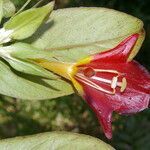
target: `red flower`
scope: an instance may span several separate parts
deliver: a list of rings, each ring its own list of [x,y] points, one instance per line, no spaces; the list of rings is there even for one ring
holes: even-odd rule
[[[143,110],[148,107],[149,103],[150,95],[150,74],[145,68],[135,61],[127,62],[130,53],[138,37],[138,34],[134,34],[126,39],[122,42],[116,47],[108,51],[98,54],[94,55],[92,59],[89,63],[85,64],[80,63],[78,66],[78,71],[75,75],[75,79],[82,85],[84,93],[83,96],[86,101],[93,110],[94,110],[107,138],[112,138],[112,131],[111,127],[112,117],[112,112],[114,111],[120,114],[129,114],[138,112]]]
[[[136,113],[143,110],[147,108],[149,104],[150,94],[150,74],[145,68],[135,61],[128,62],[127,60],[139,36],[138,34],[134,34],[129,37],[119,44],[119,45],[112,49],[89,57],[78,62],[74,64],[63,63],[59,62],[52,62],[42,61],[37,63],[40,65],[68,79],[70,79],[79,93],[93,110],[96,114],[99,121],[103,129],[105,134],[108,139],[112,138],[112,130],[111,126],[112,118],[112,112],[116,112],[120,114],[129,114]]]

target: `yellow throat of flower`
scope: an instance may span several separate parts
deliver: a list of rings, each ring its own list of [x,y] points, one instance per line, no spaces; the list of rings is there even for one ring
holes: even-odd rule
[[[50,71],[60,76],[72,81],[73,84],[76,89],[79,93],[81,95],[83,95],[83,90],[82,86],[78,83],[74,77],[74,76],[78,71],[78,65],[84,64],[90,61],[88,60],[90,59],[85,59],[81,62],[75,63],[70,63],[55,61],[50,61],[43,59],[32,59],[33,62]]]
[[[74,72],[73,68],[74,64],[72,63],[67,63],[54,61],[50,61],[43,59],[34,59],[33,61],[37,64],[46,69],[52,72],[65,78],[69,80],[71,80],[70,77],[73,73]]]

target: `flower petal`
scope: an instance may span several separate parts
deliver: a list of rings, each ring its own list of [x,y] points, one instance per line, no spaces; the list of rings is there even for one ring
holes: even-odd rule
[[[97,90],[86,85],[87,84],[82,84],[84,91],[84,95],[83,97],[88,104],[95,113],[96,114],[99,121],[107,138],[110,139],[112,138],[112,130],[111,126],[112,118],[112,113],[114,108],[120,108],[120,103],[118,103],[114,101],[114,102],[115,103],[109,104],[109,99],[101,92],[100,92]]]
[[[119,113],[120,114],[127,114],[136,113],[145,109],[148,108],[150,97],[150,75],[148,71],[142,66],[138,63],[134,61],[130,62],[118,63],[114,63],[106,62],[98,63],[94,61],[89,64],[87,64],[84,66],[96,69],[105,69],[116,70],[119,72],[123,73],[127,81],[127,86],[124,92],[120,92],[120,90],[118,86],[114,95],[108,94],[104,92],[100,91],[93,87],[88,85],[84,82],[83,83],[81,79],[77,81],[82,85],[84,93],[83,97],[96,114],[99,121],[103,129],[106,136],[109,140],[112,136],[111,121],[112,112],[114,111]],[[107,73],[103,73],[101,77],[108,79],[110,76],[110,80],[112,78],[112,74]],[[95,82],[98,86],[102,87],[104,85],[99,81],[95,81]],[[93,78],[88,77],[90,81],[94,82]],[[98,78],[100,74],[97,73],[96,75]]]
[[[106,94],[95,89],[83,83],[81,83],[84,91],[84,95],[83,97],[88,104],[95,113],[100,123],[107,138],[110,139],[112,138],[112,130],[111,126],[112,118],[111,119],[113,110],[114,111],[119,113],[120,114],[129,114],[138,112],[143,110],[147,108],[149,103],[150,95],[128,87],[124,93],[117,93],[114,95]]]
[[[120,103],[121,103],[121,107],[120,108],[115,110],[117,112],[121,114],[132,114],[142,111],[147,108],[148,108],[150,97],[150,95],[139,91],[135,90],[131,88],[127,88],[125,92],[122,94],[116,94],[116,98],[119,99]]]
[[[95,70],[98,69],[111,70],[115,70],[119,72],[124,75],[124,76],[127,80],[127,84],[132,88],[145,93],[150,94],[150,73],[141,65],[138,62],[134,61],[122,63],[106,62],[105,61],[101,63],[94,62],[90,62],[92,63],[86,65],[86,67],[94,68]],[[110,74],[106,73],[108,74],[97,74],[97,76],[103,75],[103,78],[109,78]]]
[[[99,63],[104,61],[107,62],[126,62],[133,48],[136,43],[137,40],[139,36],[139,34],[134,34],[130,36],[123,41],[117,46],[114,48],[104,52],[94,55],[93,61],[99,62]]]

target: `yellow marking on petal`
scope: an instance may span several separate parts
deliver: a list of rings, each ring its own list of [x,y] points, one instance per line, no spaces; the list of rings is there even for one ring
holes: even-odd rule
[[[53,62],[43,59],[32,59],[32,61],[33,61],[42,67],[44,67],[44,68],[49,70],[67,79],[71,80],[75,88],[76,88],[80,95],[83,95],[84,93],[82,86],[73,78],[76,73],[78,70],[78,68],[72,63],[57,62]]]
[[[72,77],[70,77],[73,84],[75,88],[82,97],[84,95],[84,91],[82,86],[80,85],[78,81],[77,81]]]
[[[78,70],[78,69],[74,64],[71,68],[71,70],[69,72],[69,76],[75,88],[82,97],[84,94],[83,88],[82,87],[79,83],[79,82],[75,80],[74,76],[75,76]]]
[[[32,59],[32,61],[33,61],[37,64],[45,68],[46,69],[47,69],[67,79],[71,80],[70,77],[70,73],[72,72],[72,68],[73,64],[69,63],[57,62],[53,62],[43,59]]]
[[[72,66],[72,69],[69,74],[71,80],[74,86],[77,90],[80,95],[83,96],[84,95],[84,91],[82,86],[81,86],[77,80],[76,81],[74,77],[78,71],[78,66],[90,63],[93,58],[93,56],[88,56],[90,57],[87,57],[83,59],[80,60]]]
[[[79,61],[74,65],[77,66],[78,66],[90,63],[93,58],[93,56],[88,56],[90,57],[87,57]]]

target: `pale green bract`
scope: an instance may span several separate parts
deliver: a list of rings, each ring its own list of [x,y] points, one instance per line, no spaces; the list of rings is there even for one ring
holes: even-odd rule
[[[14,15],[16,10],[15,6],[12,1],[8,0],[3,0],[3,16],[6,18],[10,17]]]
[[[53,79],[57,79],[59,77],[41,67],[34,64],[29,60],[32,56],[32,59],[36,58],[36,59],[40,58],[52,60],[53,56],[52,57],[51,53],[45,51],[39,50],[36,48],[28,44],[22,43],[18,43],[8,46],[4,47],[0,47],[0,56],[6,60],[14,69],[23,73],[25,73],[42,77]],[[20,57],[17,57],[18,56]]]
[[[73,90],[71,85],[65,81],[60,79],[54,80],[41,77],[33,75],[24,74],[16,71],[9,67],[7,63],[3,62],[0,58],[0,92],[1,94],[17,98],[21,99],[34,100],[39,100],[43,99],[54,98],[60,96],[68,95],[68,93],[73,93]]]
[[[13,3],[9,0],[0,0],[0,24],[3,17],[7,18],[13,16],[16,10],[16,9]]]
[[[32,8],[23,12],[18,14],[10,19],[9,21],[4,24],[4,29],[7,30],[11,30],[14,32],[11,34],[11,38],[17,40],[25,39],[26,38],[31,36],[39,27],[50,14],[52,11],[54,6],[54,2],[51,2],[45,6],[38,8]]]
[[[38,100],[45,99],[50,99],[62,96],[71,94],[75,92],[70,82],[67,81],[59,77],[51,72],[46,71],[53,79],[45,79],[42,75],[36,76],[37,72],[34,72],[36,67],[30,62],[28,62],[29,59],[33,59],[37,57],[39,59],[44,57],[50,61],[56,59],[57,61],[74,62],[95,53],[101,52],[106,50],[112,48],[125,38],[130,35],[134,33],[140,33],[141,35],[136,45],[136,49],[133,50],[131,59],[133,58],[139,49],[144,38],[144,33],[142,33],[143,27],[143,23],[138,19],[124,13],[109,9],[101,8],[71,8],[69,9],[65,9],[53,11],[51,15],[49,20],[38,29],[31,37],[24,41],[32,45],[34,47],[30,48],[20,44],[10,45],[14,47],[9,47],[8,53],[11,57],[16,59],[20,61],[19,64],[12,60],[4,59],[15,69],[13,69],[5,63],[1,61],[0,80],[0,93],[6,95],[22,99]],[[42,71],[41,67],[37,66],[39,70],[39,75]],[[44,49],[46,53],[41,53]]]
[[[96,138],[89,136],[81,134],[65,132],[52,132],[50,133],[44,133],[31,136],[21,137],[13,138],[0,141],[0,149],[3,150],[114,150],[114,148],[100,140]]]

